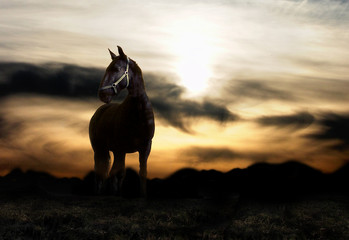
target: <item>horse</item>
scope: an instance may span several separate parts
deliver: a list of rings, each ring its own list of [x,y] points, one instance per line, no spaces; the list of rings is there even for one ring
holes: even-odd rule
[[[109,176],[112,194],[120,195],[123,180],[125,176],[125,157],[127,153],[139,152],[139,159],[140,195],[146,197],[147,162],[150,152],[155,129],[155,124],[153,111],[151,103],[146,93],[142,72],[140,68],[135,61],[126,56],[121,47],[117,45],[119,56],[117,56],[108,48],[112,60],[106,70],[99,87],[98,93],[99,99],[105,103],[97,109],[90,121],[89,128],[89,134],[90,140],[94,153],[94,165],[96,177],[95,193],[100,194],[105,187],[106,180]],[[117,95],[126,87],[128,91],[128,95],[121,104],[115,103],[111,103],[112,98]],[[114,156],[112,168],[110,170],[110,150]]]

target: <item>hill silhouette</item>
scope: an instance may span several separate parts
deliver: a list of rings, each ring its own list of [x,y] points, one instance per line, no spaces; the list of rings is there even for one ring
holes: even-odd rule
[[[244,169],[232,169],[231,171],[224,173],[214,170],[198,170],[189,168],[178,170],[170,176],[164,179],[154,179],[148,180],[148,196],[151,198],[197,198],[220,199],[233,197],[237,195],[249,197],[273,199],[294,197],[302,195],[321,193],[331,193],[335,192],[348,195],[348,191],[345,185],[349,179],[349,164],[347,164],[332,174],[325,174],[304,164],[294,161],[290,161],[280,164],[258,163]],[[29,195],[92,195],[94,178],[94,172],[90,172],[84,179],[72,178],[57,178],[47,173],[31,171],[24,172],[19,169],[15,169],[7,175],[0,178],[0,194],[12,196]],[[127,169],[122,194],[125,197],[138,197],[139,189],[139,178],[137,173],[131,169]]]

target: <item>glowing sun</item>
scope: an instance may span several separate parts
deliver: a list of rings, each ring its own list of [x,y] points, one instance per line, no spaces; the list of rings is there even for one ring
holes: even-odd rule
[[[205,28],[205,24],[198,19],[190,18],[182,22],[178,22],[174,27],[174,32],[175,36],[174,47],[175,54],[178,59],[175,64],[175,70],[180,79],[180,84],[184,86],[190,94],[200,94],[207,88],[209,80],[212,76],[212,68],[211,64],[212,58],[212,49],[210,46],[210,39],[211,35],[209,30]]]

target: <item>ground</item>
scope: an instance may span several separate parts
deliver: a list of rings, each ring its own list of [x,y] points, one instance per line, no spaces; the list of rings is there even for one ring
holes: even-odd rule
[[[108,196],[45,195],[19,196],[0,196],[0,240],[5,239],[337,239],[349,239],[349,200],[347,195],[329,195],[306,196],[291,200],[259,200],[234,196],[223,200],[197,199],[165,199],[155,198],[151,199],[127,198]]]

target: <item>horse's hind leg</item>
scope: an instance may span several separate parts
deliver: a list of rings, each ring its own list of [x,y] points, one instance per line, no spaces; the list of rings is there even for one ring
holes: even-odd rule
[[[146,191],[147,171],[147,162],[149,154],[150,154],[152,141],[150,140],[146,146],[145,148],[140,151],[139,152],[139,158],[140,168],[139,172],[140,180],[140,193],[142,197],[146,197]]]
[[[102,192],[103,186],[105,181],[108,176],[108,172],[110,167],[110,158],[109,151],[107,150],[105,151],[97,151],[94,153],[95,169],[96,176],[95,185],[95,194],[101,194]]]
[[[125,175],[125,153],[113,152],[114,154],[114,160],[112,168],[110,172],[111,188],[111,193],[114,195],[121,195],[121,191],[122,185]]]

